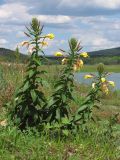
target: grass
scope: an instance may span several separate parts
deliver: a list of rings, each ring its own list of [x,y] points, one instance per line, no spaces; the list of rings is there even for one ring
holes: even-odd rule
[[[80,133],[79,132],[77,136],[70,135],[67,139],[56,139],[51,138],[50,139],[48,135],[43,135],[39,136],[37,132],[33,134],[30,130],[26,133],[22,133],[15,128],[11,127],[4,128],[0,128],[0,159],[5,160],[39,160],[84,160],[90,160],[88,159],[97,160],[108,160],[106,159],[115,160],[119,160],[120,156],[120,149],[116,143],[116,139],[113,139],[109,141],[104,137],[100,129],[100,128],[94,126],[90,129],[93,131],[92,136],[90,135],[86,136]]]
[[[9,125],[5,127],[0,126],[0,159],[3,160],[63,160],[90,160],[88,159],[97,160],[120,160],[120,122],[113,127],[113,137],[108,139],[107,133],[109,129],[108,127],[109,122],[107,119],[113,114],[120,112],[120,91],[116,91],[111,93],[107,96],[102,96],[101,101],[100,110],[93,110],[95,116],[98,116],[102,119],[96,123],[92,122],[88,124],[89,132],[84,132],[80,131],[76,136],[70,134],[67,138],[63,138],[57,137],[51,138],[48,133],[40,135],[36,132],[31,132],[30,130],[26,132],[21,132],[13,126],[10,121],[7,122]],[[5,103],[10,101],[13,97],[15,92],[22,82],[25,74],[25,67],[22,65],[4,64],[0,66],[0,114],[0,121],[1,121],[7,118],[6,113],[11,109],[3,107]],[[59,78],[59,74],[61,73],[61,67],[57,66],[43,66],[47,71],[48,73],[45,78],[47,79],[50,84],[44,91],[47,97],[52,93],[53,88],[54,80]],[[85,85],[78,85],[77,83],[74,92],[75,97],[79,104],[81,103],[90,88]],[[95,71],[96,66],[86,66],[82,71],[90,72]],[[107,69],[112,72],[116,70],[117,73],[118,66],[107,66]],[[73,111],[75,110],[76,106],[72,102],[71,106]]]
[[[119,73],[120,71],[120,65],[105,65],[105,70],[108,72],[112,72]],[[83,69],[82,68],[82,72],[96,72],[97,65],[85,65]]]

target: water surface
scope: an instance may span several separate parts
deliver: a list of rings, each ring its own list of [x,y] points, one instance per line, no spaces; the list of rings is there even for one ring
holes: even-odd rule
[[[90,73],[84,72],[80,73],[75,73],[75,80],[80,83],[89,84],[91,84],[92,80],[93,79],[84,79],[84,75],[89,74]],[[116,90],[120,90],[120,73],[113,73],[109,75],[107,79],[115,82],[115,90],[118,89]],[[95,74],[97,73],[93,72],[91,73]]]

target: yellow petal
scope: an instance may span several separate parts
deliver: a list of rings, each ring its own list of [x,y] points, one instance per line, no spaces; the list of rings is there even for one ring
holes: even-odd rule
[[[53,33],[51,33],[45,36],[45,37],[50,39],[54,39],[54,37],[55,37]]]
[[[76,69],[78,69],[76,64],[73,65],[73,70],[76,71],[78,70]]]
[[[107,80],[104,78],[105,77],[101,78],[101,82],[103,83]]]
[[[24,41],[20,43],[20,46],[24,46],[29,47],[29,42],[28,41]]]
[[[95,87],[96,83],[92,83],[92,88],[95,89]]]
[[[43,41],[39,43],[43,46],[47,46],[49,44],[47,42]]]
[[[53,55],[58,56],[63,56],[63,53],[59,52],[57,52]]]
[[[85,75],[84,78],[86,79],[93,78],[93,75],[87,74],[89,75]]]
[[[85,58],[88,57],[89,57],[87,52],[84,52],[80,54],[81,56]]]
[[[62,58],[62,65],[68,64],[67,63],[68,59],[64,58],[63,60]]]
[[[101,90],[103,91],[104,94],[105,92],[106,96],[109,92],[109,90],[106,84],[104,84],[101,86]]]
[[[32,54],[35,50],[36,52],[36,48],[35,47],[31,47],[30,49],[29,47],[28,53]]]
[[[112,81],[108,81],[109,84],[114,87],[115,85],[116,84]]]

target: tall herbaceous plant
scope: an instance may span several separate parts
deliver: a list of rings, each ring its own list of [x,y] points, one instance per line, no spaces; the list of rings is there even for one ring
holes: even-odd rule
[[[30,23],[29,27],[25,27],[27,28],[27,32],[25,32],[25,34],[29,39],[29,41],[25,41],[21,43],[21,46],[23,46],[27,48],[30,55],[29,62],[27,66],[26,73],[26,77],[25,75],[24,81],[22,85],[16,95],[14,102],[14,109],[12,113],[12,118],[17,125],[18,125],[20,129],[24,129],[27,127],[33,127],[41,124],[42,122],[43,110],[44,106],[46,103],[46,99],[43,92],[39,88],[43,86],[43,76],[45,73],[45,71],[41,69],[41,62],[44,58],[44,56],[43,47],[49,44],[45,41],[48,39],[53,39],[54,37],[55,36],[51,33],[47,35],[42,35],[43,27],[39,21],[35,18],[33,18],[31,23]]]
[[[99,104],[100,100],[99,93],[101,92],[105,94],[109,94],[109,85],[113,86],[115,85],[113,81],[109,81],[105,78],[109,75],[104,70],[104,65],[100,63],[97,69],[98,75],[90,74],[85,75],[85,79],[93,78],[91,88],[88,94],[84,97],[84,101],[78,104],[75,97],[74,92],[74,73],[81,70],[84,65],[84,59],[90,56],[85,52],[81,52],[82,47],[80,43],[76,38],[72,38],[68,41],[69,47],[68,51],[62,50],[62,49],[54,55],[59,57],[59,56],[63,58],[61,63],[63,65],[59,79],[55,80],[51,96],[46,98],[43,91],[44,79],[44,74],[46,73],[41,66],[45,56],[43,49],[44,46],[48,45],[47,39],[53,39],[54,35],[51,33],[47,35],[42,35],[43,27],[37,19],[33,18],[31,23],[29,27],[27,27],[27,32],[24,33],[29,39],[29,41],[25,41],[21,43],[21,46],[27,47],[30,56],[26,71],[26,75],[22,85],[19,89],[14,99],[13,104],[13,110],[11,114],[11,117],[15,124],[22,130],[28,127],[34,127],[42,131],[57,131],[61,131],[57,133],[68,135],[68,133],[77,133],[78,129],[88,123],[92,118],[94,121],[93,112],[94,107],[99,108],[98,104]],[[71,102],[76,103],[77,108],[75,112],[72,111],[71,106]]]

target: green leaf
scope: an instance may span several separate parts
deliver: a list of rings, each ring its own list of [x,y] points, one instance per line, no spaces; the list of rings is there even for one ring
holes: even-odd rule
[[[60,110],[61,109],[57,108],[56,113],[56,119],[59,121],[61,117],[60,114]]]
[[[45,80],[42,79],[42,85],[48,87],[50,87],[49,83]]]
[[[31,78],[35,73],[35,71],[33,70],[31,70],[27,73],[29,74],[29,78]]]
[[[43,80],[39,77],[37,77],[36,80],[36,82],[41,83],[43,83],[41,81]]]
[[[29,81],[27,81],[24,85],[22,89],[22,92],[24,92],[29,89]]]
[[[79,108],[77,111],[77,113],[84,111],[88,106],[89,105],[84,105],[80,107]]]
[[[70,122],[68,118],[62,118],[62,123],[65,124],[69,124]]]
[[[66,95],[62,94],[62,99],[63,103],[65,103],[67,99]]]
[[[52,97],[48,102],[48,107],[52,106],[55,102]]]
[[[66,136],[68,136],[69,132],[68,130],[62,130],[63,134]]]
[[[33,90],[30,91],[33,102],[35,102],[37,98],[36,92]]]
[[[34,60],[37,64],[38,65],[40,66],[41,65],[41,61],[35,58],[34,59]]]
[[[82,115],[76,114],[74,118],[74,121],[77,121],[81,119]]]

